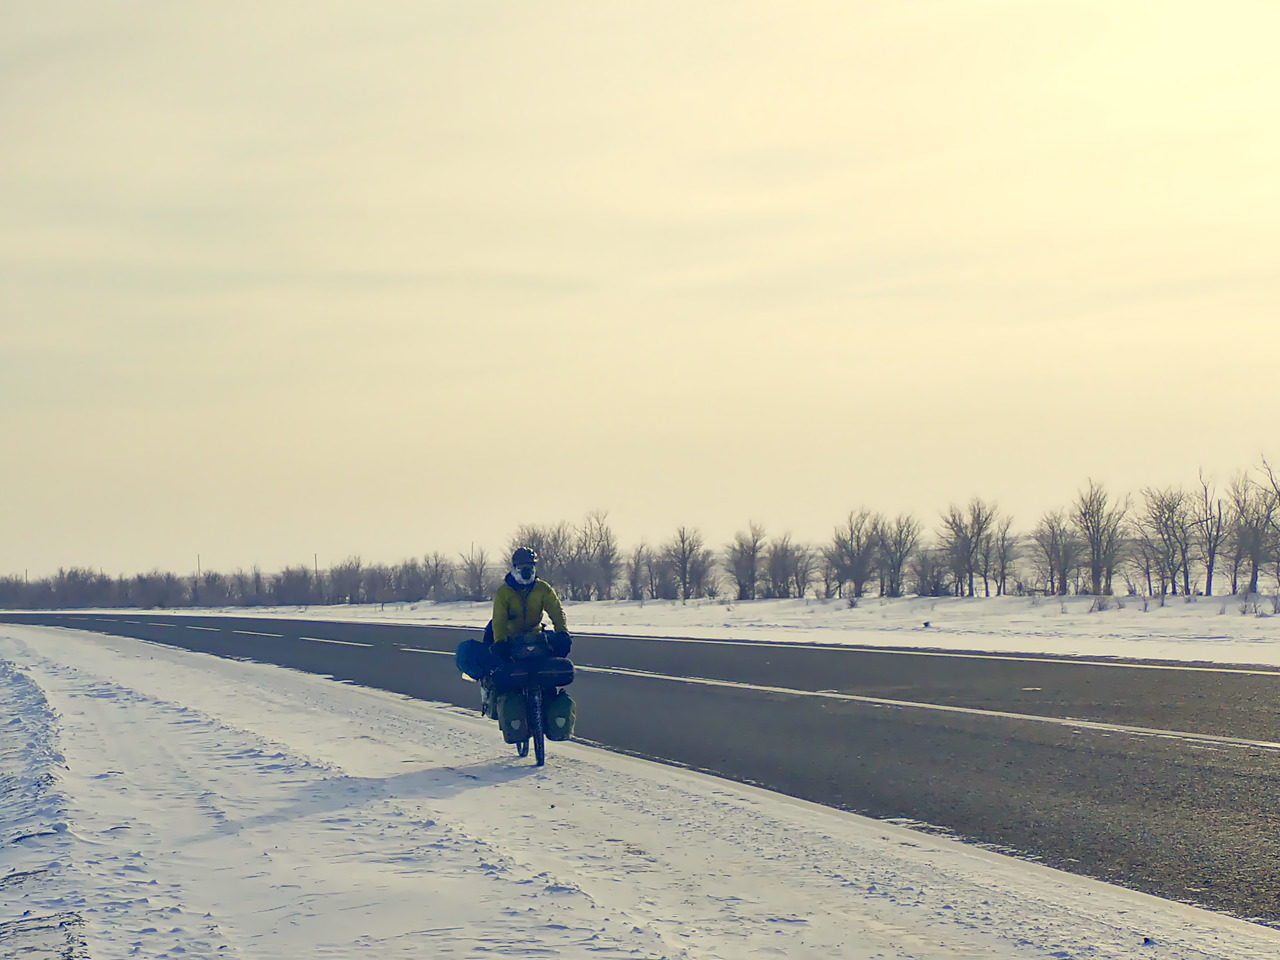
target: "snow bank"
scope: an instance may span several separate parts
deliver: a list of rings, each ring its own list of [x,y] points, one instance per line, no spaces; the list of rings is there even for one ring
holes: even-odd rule
[[[55,745],[55,718],[37,684],[11,663],[0,661],[0,740],[0,894],[0,943],[12,955],[75,957],[82,955],[81,922],[75,899],[65,896],[65,880],[71,868],[72,837],[68,836],[66,802],[60,790],[59,772],[64,762]]]

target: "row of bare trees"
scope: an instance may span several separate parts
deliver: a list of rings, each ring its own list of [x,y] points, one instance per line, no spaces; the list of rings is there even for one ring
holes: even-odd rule
[[[1045,512],[1026,536],[1013,531],[1013,518],[982,497],[943,510],[932,533],[912,514],[888,516],[863,508],[852,510],[823,544],[799,543],[788,533],[770,536],[762,524],[752,522],[717,549],[695,527],[681,526],[664,542],[622,550],[604,511],[590,512],[581,522],[518,526],[497,562],[481,547],[451,557],[437,552],[391,565],[368,564],[353,556],[327,569],[302,565],[267,574],[257,568],[226,574],[209,570],[188,578],[162,571],[113,578],[85,568],[71,568],[32,583],[17,577],[0,578],[0,608],[238,606],[379,603],[489,599],[505,572],[505,558],[515,546],[530,545],[541,554],[540,572],[570,601],[721,598],[731,601],[812,596],[856,600],[867,595],[986,596],[1020,593],[1109,595],[1117,590],[1150,596],[1212,594],[1225,584],[1230,594],[1257,594],[1269,572],[1280,594],[1280,479],[1265,460],[1260,470],[1236,476],[1222,492],[1202,475],[1195,487],[1143,488],[1137,496],[1117,497],[1092,479],[1068,506]]]
[[[1073,592],[1106,595],[1115,592],[1115,580],[1122,577],[1126,593],[1150,595],[1215,595],[1226,579],[1228,594],[1258,594],[1265,574],[1270,569],[1280,593],[1280,480],[1266,462],[1257,474],[1238,474],[1223,492],[1202,475],[1196,487],[1144,487],[1137,498],[1113,498],[1101,485],[1091,482],[1068,509],[1044,513],[1028,540],[1031,582],[1046,593],[1063,594]]]
[[[186,578],[164,570],[114,578],[86,568],[63,569],[51,577],[29,582],[19,577],[0,577],[0,608],[128,607],[158,608],[369,603],[461,599],[467,594],[465,557],[456,563],[437,553],[392,565],[368,564],[353,556],[326,570],[302,565],[267,574],[257,567],[226,573],[207,571]],[[472,592],[480,595],[488,586],[487,570],[485,582]]]

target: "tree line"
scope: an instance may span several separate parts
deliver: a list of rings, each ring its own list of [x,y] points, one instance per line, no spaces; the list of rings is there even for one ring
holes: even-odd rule
[[[1264,586],[1280,595],[1280,479],[1266,460],[1259,469],[1239,474],[1222,490],[1201,474],[1195,486],[1149,487],[1120,497],[1091,479],[1069,504],[1042,514],[1028,532],[1015,532],[1014,519],[993,502],[978,497],[940,512],[931,529],[910,512],[891,516],[862,507],[850,511],[824,543],[802,543],[750,521],[725,544],[710,545],[696,527],[681,526],[665,541],[622,548],[603,511],[590,512],[580,523],[521,524],[499,556],[474,547],[465,554],[432,553],[393,564],[367,563],[356,555],[326,569],[304,564],[265,574],[259,568],[184,576],[162,571],[115,577],[76,566],[46,578],[0,577],[0,608],[292,606],[488,600],[506,572],[505,559],[520,544],[534,547],[541,557],[539,572],[568,600],[684,600],[710,598],[738,601],[774,598],[842,598],[855,605],[861,597],[1116,594],[1155,597],[1259,593]]]

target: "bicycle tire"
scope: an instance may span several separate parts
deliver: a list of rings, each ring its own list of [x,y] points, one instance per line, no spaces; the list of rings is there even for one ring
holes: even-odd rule
[[[529,739],[525,739],[516,743],[517,755],[522,758],[527,757],[529,752]]]
[[[528,722],[533,741],[536,766],[543,766],[545,762],[545,737],[543,707],[543,692],[540,684],[534,684],[529,691],[528,698],[529,712]]]

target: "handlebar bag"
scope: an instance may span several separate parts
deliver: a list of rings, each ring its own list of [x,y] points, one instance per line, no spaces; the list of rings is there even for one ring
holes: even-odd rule
[[[551,650],[545,637],[540,633],[531,633],[517,636],[506,641],[508,653],[511,660],[518,661],[541,659],[551,655]]]

